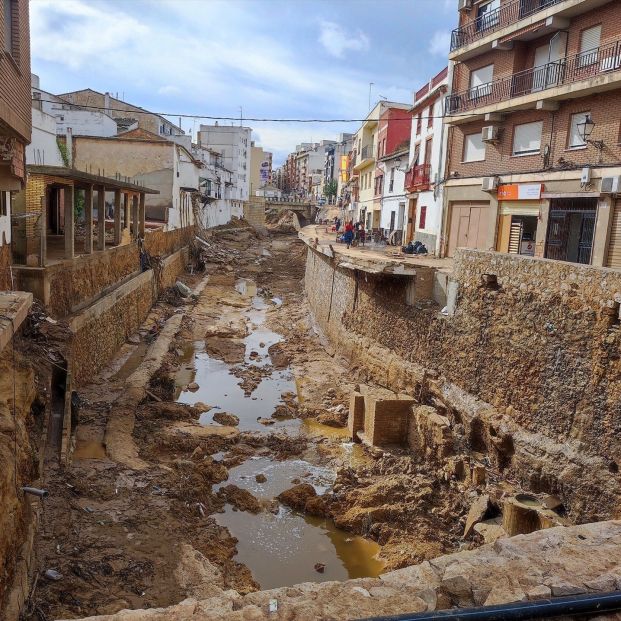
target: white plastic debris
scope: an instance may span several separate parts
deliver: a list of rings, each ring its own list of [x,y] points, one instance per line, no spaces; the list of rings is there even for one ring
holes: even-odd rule
[[[269,602],[268,607],[268,611],[269,613],[273,613],[278,611],[278,603],[277,599],[270,599]]]

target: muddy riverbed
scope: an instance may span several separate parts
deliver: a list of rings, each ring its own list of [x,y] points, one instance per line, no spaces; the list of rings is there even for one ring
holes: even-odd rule
[[[38,580],[27,619],[69,619],[121,610],[171,605],[188,597],[208,597],[216,587],[244,592],[308,581],[322,581],[371,576],[455,549],[460,543],[466,503],[440,472],[430,472],[408,454],[367,449],[349,442],[345,428],[349,396],[363,378],[327,350],[313,326],[302,293],[305,247],[293,236],[258,237],[243,231],[212,238],[206,256],[207,273],[182,276],[183,281],[200,292],[196,301],[182,300],[170,292],[155,306],[140,332],[130,338],[108,369],[79,391],[82,401],[73,462],[66,470],[49,463],[43,483],[51,492],[44,506],[36,552],[40,570],[53,569],[61,575],[60,580]],[[122,405],[129,379],[143,364],[148,345],[180,314],[179,326],[140,402],[125,412]],[[293,488],[293,497],[282,499]]]

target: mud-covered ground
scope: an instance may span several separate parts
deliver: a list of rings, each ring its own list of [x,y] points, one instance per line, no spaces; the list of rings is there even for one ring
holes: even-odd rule
[[[211,238],[204,250],[205,273],[181,276],[184,282],[200,291],[196,300],[183,300],[171,291],[155,306],[139,335],[134,335],[106,371],[78,391],[82,401],[73,464],[63,469],[48,462],[44,482],[51,495],[45,502],[37,544],[39,575],[26,618],[38,621],[110,613],[126,608],[148,608],[174,604],[189,596],[208,597],[217,589],[234,589],[244,594],[260,587],[249,568],[235,560],[238,542],[219,519],[226,506],[250,514],[275,513],[283,503],[299,512],[330,519],[340,528],[372,539],[382,546],[379,555],[386,569],[400,567],[458,548],[463,530],[463,516],[470,502],[454,482],[403,452],[359,448],[357,461],[346,460],[344,444],[348,400],[361,378],[324,343],[313,327],[303,296],[305,247],[293,234],[262,238],[242,230]],[[250,403],[264,379],[277,377],[282,368],[292,375],[293,390],[284,390],[272,412],[252,419],[197,398],[202,394],[196,367],[196,350],[227,366]],[[294,491],[279,498],[262,498],[228,480],[230,470],[255,458],[275,461],[297,458],[335,473],[332,483],[319,499],[306,472],[290,478]],[[134,425],[112,433],[110,420],[124,418],[119,400],[125,395],[127,378],[142,362],[147,343],[160,332],[167,318],[184,315],[159,369],[150,380],[146,395],[132,412]],[[257,298],[261,302],[265,328],[283,337],[278,343],[259,343],[249,354],[245,341]],[[46,578],[46,569],[58,573]]]

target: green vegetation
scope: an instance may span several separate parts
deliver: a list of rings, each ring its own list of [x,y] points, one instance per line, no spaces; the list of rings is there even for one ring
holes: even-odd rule
[[[338,188],[338,184],[336,180],[332,179],[325,184],[323,192],[326,197],[335,197],[337,193]]]
[[[67,147],[66,142],[57,137],[57,142],[58,148],[60,153],[65,167],[69,167],[69,161]]]

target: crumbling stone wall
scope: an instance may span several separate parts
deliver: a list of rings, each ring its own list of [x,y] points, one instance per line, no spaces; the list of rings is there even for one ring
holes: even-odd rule
[[[470,449],[487,453],[497,469],[518,478],[527,489],[560,494],[576,520],[600,519],[616,515],[619,498],[618,465],[621,461],[621,444],[617,439],[621,430],[621,382],[619,354],[621,336],[615,299],[621,300],[621,273],[614,270],[465,249],[457,253],[453,278],[460,288],[455,314],[444,317],[435,304],[423,299],[411,306],[405,305],[407,278],[335,268],[329,258],[309,248],[306,275],[306,291],[313,314],[320,327],[360,371],[385,387],[444,403],[454,428],[463,430],[463,438]],[[496,274],[498,286],[483,285],[482,274]]]

